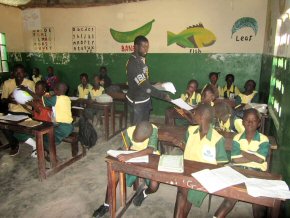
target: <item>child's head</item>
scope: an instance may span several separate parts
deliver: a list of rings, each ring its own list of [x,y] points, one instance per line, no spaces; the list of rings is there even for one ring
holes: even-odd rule
[[[50,77],[54,75],[54,70],[52,66],[50,66],[47,68],[48,76]]]
[[[197,108],[195,110],[194,118],[198,125],[200,125],[209,124],[213,122],[214,113],[213,109],[210,105],[206,104],[199,104]]]
[[[212,87],[208,85],[208,86],[205,87],[201,95],[201,102],[207,104],[211,104],[211,101],[212,103],[215,99],[214,91]]]
[[[88,83],[88,74],[84,73],[83,72],[80,76],[81,84],[85,87]]]
[[[215,72],[211,72],[209,75],[209,79],[211,83],[211,84],[215,85],[217,83],[219,75],[219,73]]]
[[[23,65],[22,64],[18,64],[14,66],[13,71],[14,76],[17,84],[20,85],[26,76],[25,69]]]
[[[135,129],[133,133],[133,140],[136,142],[142,142],[144,141],[152,135],[153,129],[152,125],[147,121],[143,121],[137,124]]]
[[[99,76],[95,75],[97,76],[94,76],[94,86],[97,87],[100,85],[100,81],[101,81]]]
[[[101,66],[99,72],[101,76],[105,76],[107,73],[107,68],[105,66]]]
[[[33,68],[33,75],[38,76],[39,76],[40,72],[39,68]]]
[[[195,80],[190,80],[187,85],[187,92],[190,92],[191,94],[195,92],[198,88],[198,82]]]
[[[246,133],[251,133],[255,132],[260,125],[261,120],[259,112],[255,109],[254,108],[250,108],[250,109],[245,110],[243,118],[243,124],[245,128]]]
[[[45,94],[47,89],[47,85],[45,81],[38,81],[35,85],[35,94],[40,97],[44,95]]]
[[[244,87],[246,92],[252,93],[255,89],[256,88],[256,84],[254,80],[250,80],[246,81],[246,82]]]
[[[227,74],[225,78],[225,80],[228,86],[230,86],[234,83],[234,79],[235,79],[233,74]]]
[[[60,95],[65,95],[65,92],[66,94],[68,88],[66,84],[62,82],[60,82],[56,84],[55,83],[54,90],[55,95],[59,96]]]
[[[226,122],[230,117],[232,113],[232,109],[227,103],[223,102],[219,102],[214,105],[214,107],[215,117],[220,120],[224,122]]]

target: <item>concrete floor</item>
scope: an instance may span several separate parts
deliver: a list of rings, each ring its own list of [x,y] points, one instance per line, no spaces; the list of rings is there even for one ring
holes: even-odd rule
[[[99,139],[96,145],[89,150],[86,157],[55,175],[42,182],[38,181],[37,159],[30,157],[31,149],[30,145],[21,144],[20,149],[20,153],[13,158],[8,155],[9,149],[0,151],[0,217],[11,218],[21,217],[24,218],[82,218],[92,217],[93,212],[104,200],[107,182],[106,173],[106,165],[104,160],[107,149],[117,148],[122,145],[121,136],[116,136],[106,143],[102,133],[102,127],[97,129],[99,135]],[[143,202],[142,206],[137,208],[132,204],[126,212],[123,217],[155,218],[162,217],[172,217],[173,215],[176,192],[176,187],[161,184],[157,193],[151,195]],[[192,207],[189,217],[212,217],[215,211],[223,199],[218,197],[212,197],[211,210],[207,213],[208,202],[208,198],[206,198],[201,208],[196,208]],[[252,217],[252,212],[251,205],[245,203],[239,202],[228,217]],[[70,151],[70,146],[63,142],[58,148],[58,155],[63,160]]]

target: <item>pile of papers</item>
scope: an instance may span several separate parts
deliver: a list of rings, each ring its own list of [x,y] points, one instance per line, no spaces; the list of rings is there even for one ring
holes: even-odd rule
[[[4,116],[0,116],[1,121],[2,120],[11,121],[17,122],[30,118],[26,115],[16,115],[8,114]]]
[[[183,173],[184,171],[184,166],[183,155],[162,155],[159,160],[158,169],[158,171],[172,172],[179,173]]]
[[[224,167],[211,170],[207,169],[202,170],[198,172],[190,174],[210,193],[213,193],[217,191],[221,190],[230,186],[236,185],[245,182],[247,178],[243,175],[230,167]]]
[[[117,158],[119,155],[124,154],[131,154],[136,152],[138,151],[132,151],[116,150],[108,150],[107,153],[110,156]],[[134,158],[131,159],[126,161],[128,163],[149,163],[149,157],[147,154],[146,156],[142,156]]]

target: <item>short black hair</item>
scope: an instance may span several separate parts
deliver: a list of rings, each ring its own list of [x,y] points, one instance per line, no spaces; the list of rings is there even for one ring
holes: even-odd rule
[[[107,68],[105,66],[101,66],[99,70],[101,70],[99,71],[103,70],[107,71]]]
[[[42,86],[45,90],[46,92],[47,88],[47,85],[45,81],[41,80],[37,82],[36,81],[35,87],[38,86]]]
[[[233,78],[233,82],[235,78],[233,74],[227,74],[225,78],[226,82],[228,79],[228,78],[232,77]]]
[[[84,76],[88,81],[88,74],[86,73],[82,73],[80,76],[81,80]]]
[[[18,69],[22,69],[25,73],[25,68],[23,64],[16,64],[15,66],[14,64],[13,71],[14,74],[17,70]]]
[[[197,88],[198,88],[198,84],[199,85],[197,80],[193,79],[191,80],[189,80],[188,84],[187,82],[187,87],[189,87],[191,83],[195,83]]]
[[[257,119],[261,120],[261,116],[259,112],[259,111],[254,108],[249,108],[251,109],[248,109],[244,111],[243,119],[245,119],[248,115],[252,114],[256,116]]]
[[[207,115],[209,119],[210,122],[213,122],[214,114],[214,112],[213,107],[207,104],[202,103],[198,105],[195,111],[196,114],[201,115]]]
[[[141,35],[140,35],[136,37],[134,41],[134,45],[139,45],[143,42],[149,42],[147,38],[145,36]]]
[[[203,89],[202,94],[203,95],[205,94],[203,93],[210,92],[213,94],[214,94],[214,92],[213,88],[209,85],[208,85]]]
[[[38,73],[40,73],[40,72],[39,68],[35,67],[36,68],[32,68]]]
[[[245,87],[247,83],[252,82],[254,86],[254,90],[256,87],[256,82],[254,80],[250,79],[251,80],[247,80],[245,84]]]
[[[217,77],[219,77],[220,72],[210,72],[209,74],[209,78],[210,78],[215,75]]]

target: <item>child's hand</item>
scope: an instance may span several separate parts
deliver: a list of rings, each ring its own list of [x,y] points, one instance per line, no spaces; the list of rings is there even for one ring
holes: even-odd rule
[[[117,159],[122,162],[126,162],[128,160],[132,158],[130,155],[131,154],[121,154],[117,156]]]

